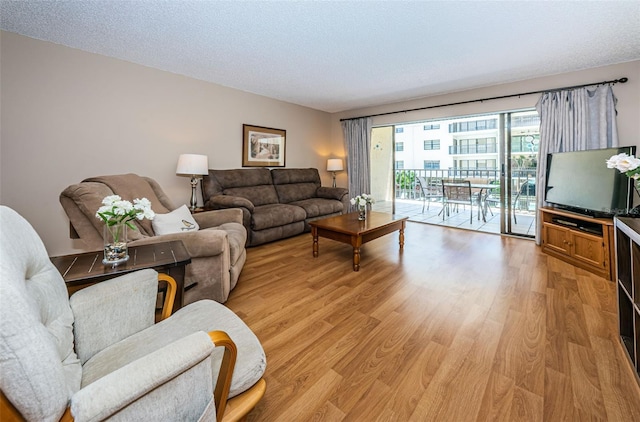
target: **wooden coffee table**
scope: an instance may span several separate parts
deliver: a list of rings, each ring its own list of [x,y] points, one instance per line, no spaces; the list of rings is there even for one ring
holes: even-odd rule
[[[359,271],[360,267],[360,249],[363,244],[395,231],[399,231],[399,242],[400,250],[402,250],[404,245],[404,230],[407,217],[398,217],[391,214],[369,211],[365,221],[358,220],[358,212],[344,214],[339,216],[320,219],[310,222],[312,237],[313,235],[313,256],[317,258],[319,249],[318,240],[319,236],[345,243],[350,244],[353,248],[353,271]]]

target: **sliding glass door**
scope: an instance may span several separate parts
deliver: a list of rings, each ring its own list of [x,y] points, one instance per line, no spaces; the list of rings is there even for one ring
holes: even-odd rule
[[[409,216],[410,220],[482,231],[533,237],[536,223],[535,179],[539,134],[539,118],[534,110],[488,115],[464,116],[453,118],[373,128],[371,150],[372,192],[377,202],[375,209]],[[462,218],[456,213],[443,213],[442,181],[452,179],[469,180],[473,187],[476,211],[473,219]]]

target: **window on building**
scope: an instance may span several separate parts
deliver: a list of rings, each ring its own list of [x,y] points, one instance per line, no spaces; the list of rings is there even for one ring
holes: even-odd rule
[[[395,129],[395,133],[403,133],[404,129],[403,127],[396,127]]]
[[[458,122],[449,124],[449,133],[454,133],[463,132],[484,130],[493,129],[497,129],[497,119],[486,119],[482,120],[470,121],[462,122]]]
[[[404,151],[404,143],[402,142],[396,142],[395,147],[395,151],[399,152]]]
[[[425,169],[434,170],[440,169],[440,161],[438,160],[424,160],[424,164],[423,168]]]
[[[440,129],[440,124],[427,124],[423,125],[423,130],[436,130]]]
[[[440,140],[438,139],[435,139],[431,140],[425,140],[423,143],[423,149],[426,150],[440,150]]]
[[[404,161],[400,160],[395,162],[395,169],[404,169]]]
[[[540,119],[538,115],[534,114],[535,115],[513,116],[511,120],[511,127],[515,127],[534,126],[539,127],[540,123]]]
[[[480,159],[476,160],[458,160],[457,163],[458,168],[463,169],[489,169],[493,170],[497,168],[497,161],[494,159]]]
[[[497,153],[497,142],[495,137],[488,137],[486,138],[460,139],[455,141],[454,148],[450,150],[452,154],[458,154]]]
[[[539,134],[535,134],[533,135],[520,135],[512,136],[512,152],[537,152],[539,145]]]

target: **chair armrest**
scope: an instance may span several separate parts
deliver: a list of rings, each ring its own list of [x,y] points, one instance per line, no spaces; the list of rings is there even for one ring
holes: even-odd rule
[[[117,413],[124,419],[135,420],[184,420],[186,415],[194,415],[194,411],[199,413],[196,418],[207,411],[213,398],[213,381],[210,355],[215,347],[206,332],[195,332],[124,366],[84,387],[71,397],[71,412],[76,421],[93,420],[103,420]],[[188,405],[198,404],[200,408],[192,409],[187,406],[180,406],[173,399],[185,396],[184,388],[188,388]]]
[[[254,204],[247,199],[242,197],[229,195],[217,195],[208,199],[204,204],[205,208],[215,209],[236,208],[246,208],[252,214],[254,210]]]
[[[162,312],[160,317],[160,321],[167,319],[171,314],[173,310],[177,288],[177,284],[173,277],[162,273],[158,273],[158,278],[159,282],[163,282],[167,283],[167,288],[162,309]]]
[[[227,209],[223,209],[200,212],[200,213],[193,214],[193,217],[200,227],[200,229],[220,226],[222,224],[232,222],[242,224],[242,219],[243,217],[242,210],[238,208],[231,208]]]
[[[228,235],[226,231],[212,228],[189,232],[175,233],[150,237],[130,242],[128,246],[133,246],[147,244],[151,244],[176,240],[182,241],[187,251],[191,258],[216,256],[222,253],[228,246]]]
[[[329,187],[319,187],[316,192],[316,196],[319,198],[342,200],[343,197],[348,194],[348,190],[344,188],[335,187],[337,188]]]
[[[158,276],[156,271],[147,269],[128,274],[98,283],[78,291],[72,295],[69,301],[74,317],[74,333],[75,349],[79,359],[83,364],[96,353],[113,344],[154,324],[158,285]],[[110,327],[106,331],[103,327]]]
[[[222,331],[209,332],[209,336],[211,340],[216,346],[225,348],[217,382],[214,391],[214,400],[216,407],[218,416],[217,420],[221,421],[225,411],[227,399],[228,398],[234,369],[237,357],[237,348],[235,344],[230,338],[226,332]]]

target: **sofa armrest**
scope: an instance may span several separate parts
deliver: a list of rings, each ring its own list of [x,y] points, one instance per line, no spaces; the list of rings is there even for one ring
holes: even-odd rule
[[[200,212],[200,213],[193,214],[193,217],[200,227],[200,229],[220,226],[222,224],[232,222],[242,224],[243,215],[241,209],[237,208],[230,208],[228,209],[223,209]]]
[[[153,325],[154,321],[158,287],[158,277],[156,271],[149,269],[131,273],[98,283],[78,291],[72,295],[69,302],[74,316],[74,333],[75,349],[79,359],[83,363],[103,349]],[[106,326],[109,330],[100,329]]]
[[[342,201],[343,197],[348,194],[348,190],[344,188],[336,187],[335,188],[331,187],[319,187],[316,192],[316,196],[319,198],[334,199]]]
[[[239,208],[246,208],[252,214],[254,210],[254,206],[252,202],[245,198],[237,196],[225,195],[217,195],[208,199],[205,204],[204,203],[205,208],[212,209]]]
[[[228,246],[228,235],[226,231],[213,228],[207,228],[196,231],[176,233],[154,236],[130,242],[128,246],[134,246],[146,244],[152,244],[162,242],[166,242],[178,240],[182,241],[187,251],[191,258],[216,256],[222,253]]]
[[[213,381],[210,355],[215,347],[206,332],[197,332],[180,339],[137,360],[130,363],[86,386],[73,395],[71,399],[71,412],[76,421],[103,420],[117,414],[125,420],[157,420],[161,419],[184,420],[188,417],[198,417],[213,410]],[[176,405],[175,398],[185,394],[184,387],[188,387],[190,405],[198,404],[195,409]]]

